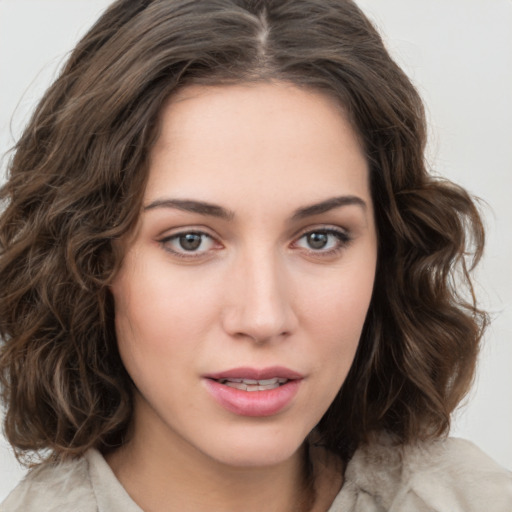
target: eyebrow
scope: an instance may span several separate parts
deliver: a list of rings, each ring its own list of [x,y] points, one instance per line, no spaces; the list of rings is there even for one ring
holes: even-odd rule
[[[232,220],[235,216],[234,212],[217,205],[203,201],[186,199],[175,199],[168,198],[164,199],[157,199],[144,207],[144,211],[160,208],[171,208],[180,210],[219,218],[227,220]],[[303,219],[311,216],[318,215],[339,207],[353,205],[359,206],[365,210],[367,205],[364,200],[357,196],[348,195],[335,197],[297,209],[290,218],[294,221]]]
[[[292,220],[298,220],[324,213],[339,207],[353,205],[359,206],[365,211],[367,207],[366,202],[358,196],[349,195],[347,196],[341,196],[335,197],[304,207],[297,209],[292,216]]]
[[[160,208],[171,208],[180,210],[219,218],[227,220],[231,220],[234,216],[234,212],[217,205],[202,201],[182,199],[172,199],[157,199],[144,207],[144,211]]]

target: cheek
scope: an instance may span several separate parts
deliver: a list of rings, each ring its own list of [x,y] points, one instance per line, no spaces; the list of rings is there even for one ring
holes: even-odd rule
[[[153,260],[151,265],[142,264],[139,257],[135,263],[129,260],[125,262],[126,270],[120,273],[112,288],[115,306],[115,322],[119,351],[126,368],[133,378],[144,373],[152,372],[155,367],[163,368],[164,374],[173,368],[173,375],[181,367],[186,367],[189,362],[194,360],[212,321],[217,315],[218,302],[213,295],[204,292],[214,288],[204,278],[195,280],[185,279],[179,272],[169,276],[169,265],[163,265]]]
[[[323,287],[315,292],[312,286],[303,295],[305,300],[303,308],[307,315],[306,322],[310,324],[310,328],[314,325],[315,329],[322,338],[328,338],[342,340],[358,340],[362,329],[373,291],[374,272],[372,266],[367,270],[360,271],[356,268],[344,272],[343,278],[334,277],[325,281]]]
[[[330,381],[339,388],[343,382],[352,364],[358,346],[373,290],[374,274],[374,267],[371,261],[368,266],[360,267],[355,265],[345,269],[341,278],[339,276],[326,280],[323,287],[315,293],[310,289],[308,293],[304,294],[305,300],[303,311],[307,312],[303,320],[312,339],[317,342],[312,346],[318,357],[318,363],[321,367],[326,380]]]

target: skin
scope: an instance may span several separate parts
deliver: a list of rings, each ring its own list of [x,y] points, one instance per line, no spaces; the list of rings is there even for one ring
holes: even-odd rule
[[[377,254],[377,243],[366,159],[355,134],[339,106],[328,96],[279,82],[225,86],[188,86],[171,99],[161,113],[161,134],[152,151],[148,182],[138,227],[125,243],[125,259],[112,287],[115,304],[117,336],[121,357],[136,386],[131,440],[106,459],[133,499],[147,512],[172,511],[297,511],[304,486],[303,441],[326,411],[344,381],[354,358],[372,292]],[[267,417],[248,417],[225,410],[207,391],[204,375],[238,367],[264,368],[277,365],[289,368],[303,375],[296,395],[284,409]],[[334,461],[328,458],[316,467],[317,510],[326,510],[342,484]],[[184,234],[200,232],[198,248],[184,250]],[[203,202],[222,208],[222,217],[218,209],[198,209],[196,203],[176,204],[175,200]],[[308,208],[321,203],[326,211]],[[326,204],[329,199],[346,198]]]

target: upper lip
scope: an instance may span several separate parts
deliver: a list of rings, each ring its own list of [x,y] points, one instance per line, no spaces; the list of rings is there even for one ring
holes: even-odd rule
[[[204,375],[205,378],[217,380],[238,378],[239,379],[245,379],[262,380],[274,378],[285,378],[289,380],[303,379],[303,375],[295,371],[285,367],[279,366],[272,366],[274,367],[260,368],[244,367],[234,368]]]

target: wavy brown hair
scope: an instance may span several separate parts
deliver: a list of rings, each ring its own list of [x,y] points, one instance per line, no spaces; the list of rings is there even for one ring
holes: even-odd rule
[[[81,454],[91,446],[106,451],[124,442],[132,413],[132,385],[118,354],[109,286],[123,258],[114,242],[132,229],[139,215],[148,169],[148,156],[158,135],[158,115],[167,97],[188,84],[222,84],[278,80],[331,95],[342,105],[361,141],[368,160],[379,243],[379,259],[374,292],[355,361],[342,388],[317,428],[325,446],[346,458],[375,431],[388,430],[402,443],[443,435],[449,427],[450,415],[470,386],[486,315],[476,308],[468,270],[481,256],[484,235],[480,217],[472,199],[462,188],[428,175],[424,157],[426,132],[423,105],[413,85],[388,54],[377,31],[351,0],[120,0],[113,4],[78,44],[58,78],[44,96],[14,150],[0,198],[4,207],[0,222],[0,383],[5,412],[5,432],[19,457],[35,451],[59,458]]]

